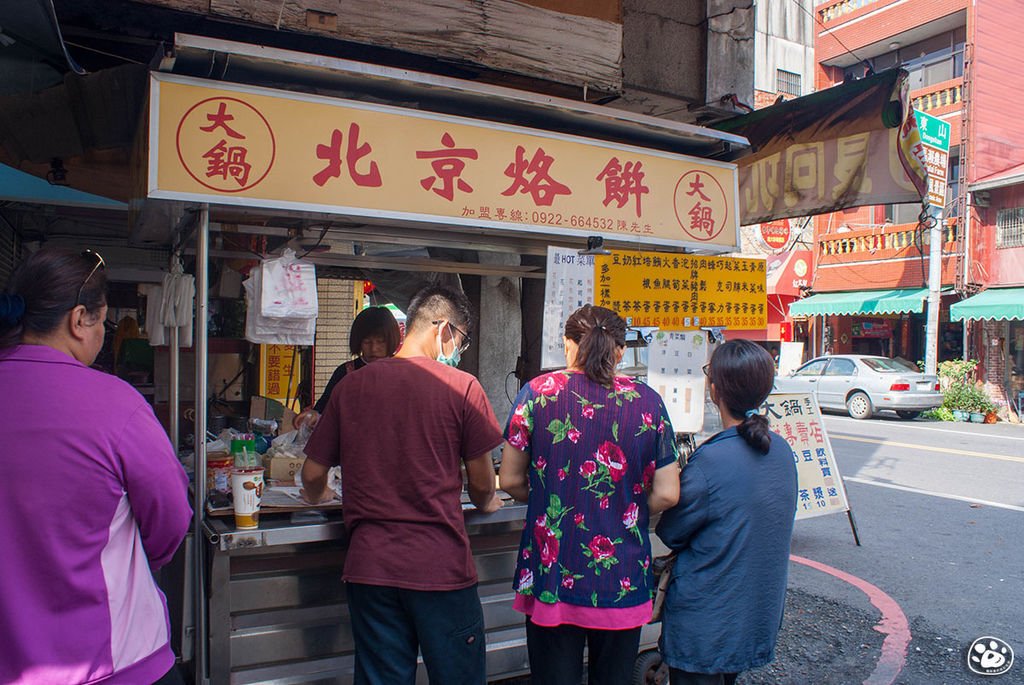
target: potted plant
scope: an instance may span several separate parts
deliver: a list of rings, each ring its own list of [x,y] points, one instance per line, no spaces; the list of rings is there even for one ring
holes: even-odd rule
[[[993,404],[983,389],[973,386],[968,388],[968,398],[967,407],[970,412],[970,418],[971,422],[980,423],[984,423],[987,412],[994,409]]]
[[[942,407],[948,410],[952,413],[953,420],[958,421],[969,421],[969,413],[967,410],[967,397],[968,387],[965,385],[954,383],[946,386],[944,396]]]

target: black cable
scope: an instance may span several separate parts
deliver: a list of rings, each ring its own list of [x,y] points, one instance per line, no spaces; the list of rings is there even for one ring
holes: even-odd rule
[[[510,404],[514,406],[515,402],[514,397],[509,394],[508,389],[508,381],[510,377],[514,376],[516,372],[513,370],[508,373],[504,381],[504,390],[507,398]]]
[[[326,224],[323,228],[317,241],[313,246],[305,251],[302,255],[296,258],[300,260],[307,256],[315,250],[320,247],[330,227],[330,224]]]
[[[810,11],[804,7],[801,0],[793,0],[798,7],[805,13],[812,17],[813,20],[827,32],[830,33],[843,48],[848,53],[857,59],[858,62],[868,66],[867,60],[863,60],[853,51],[844,44],[838,36],[819,19],[816,12]]]

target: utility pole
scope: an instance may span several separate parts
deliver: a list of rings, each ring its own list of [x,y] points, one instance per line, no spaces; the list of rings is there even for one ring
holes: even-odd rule
[[[928,301],[927,306],[926,331],[925,374],[937,374],[938,336],[941,289],[941,276],[943,233],[943,205],[930,204],[925,210],[930,224],[929,239]]]
[[[938,338],[941,286],[943,233],[943,222],[948,169],[950,124],[934,116],[914,111],[919,130],[928,172],[926,204],[924,214],[924,222],[929,228],[928,304],[927,309],[925,347],[925,373],[937,374]]]

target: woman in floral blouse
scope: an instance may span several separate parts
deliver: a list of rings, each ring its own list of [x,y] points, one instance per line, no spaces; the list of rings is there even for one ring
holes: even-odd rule
[[[527,633],[532,679],[534,685],[578,685],[582,677],[584,645],[589,648],[590,685],[619,685],[629,681],[643,626],[650,621],[653,592],[649,516],[675,505],[679,496],[678,456],[671,425],[661,397],[650,387],[614,373],[625,349],[625,321],[610,309],[586,305],[572,314],[565,324],[566,369],[538,376],[520,391],[506,427],[506,443],[499,475],[501,488],[518,500],[528,502],[527,524],[522,536],[514,584],[516,610],[527,615]]]

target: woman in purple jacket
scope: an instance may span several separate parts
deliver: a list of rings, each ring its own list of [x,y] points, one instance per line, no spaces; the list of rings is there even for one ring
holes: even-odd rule
[[[187,500],[187,479],[152,409],[137,391],[116,377],[90,369],[103,344],[106,309],[104,260],[95,252],[74,253],[44,248],[24,259],[0,297],[0,429],[4,478],[0,482],[0,606],[0,682],[23,685],[101,683],[105,685],[182,682],[174,667],[166,601],[151,573],[171,559],[188,529],[191,513]]]

